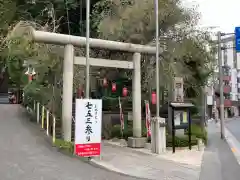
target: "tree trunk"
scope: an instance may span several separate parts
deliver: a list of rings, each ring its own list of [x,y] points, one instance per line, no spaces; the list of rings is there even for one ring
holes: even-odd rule
[[[206,113],[206,99],[205,92],[204,88],[202,88],[201,93],[201,128],[204,129],[205,127],[206,115],[205,117]]]

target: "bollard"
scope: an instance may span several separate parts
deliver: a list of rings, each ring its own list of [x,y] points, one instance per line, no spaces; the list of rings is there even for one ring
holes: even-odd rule
[[[56,119],[54,115],[53,117],[53,132],[52,139],[53,137],[52,141],[53,139],[53,144],[55,144],[56,140],[56,128],[55,130],[56,123]]]
[[[49,136],[49,110],[47,110],[46,117],[46,125],[47,127],[46,126],[47,136]]]
[[[40,105],[38,101],[37,103],[37,123],[39,123],[40,119]]]
[[[154,117],[151,121],[151,131],[152,129],[151,136],[151,142],[152,152],[158,154],[160,154],[166,152],[166,130],[165,119],[163,118],[157,117],[159,118]]]
[[[202,139],[197,139],[197,141],[198,151],[202,151],[203,149],[203,145],[204,147]]]
[[[159,118],[161,117],[157,118],[156,125],[156,143],[157,141],[156,148],[157,146],[156,150],[157,155],[158,154],[166,152],[166,131],[165,118]]]
[[[44,129],[44,114],[45,116],[44,111],[44,106],[42,106],[42,115],[41,119],[42,129]]]

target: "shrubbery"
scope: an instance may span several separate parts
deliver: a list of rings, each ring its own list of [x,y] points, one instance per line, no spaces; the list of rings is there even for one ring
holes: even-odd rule
[[[191,127],[191,141],[192,145],[197,145],[197,139],[202,139],[205,144],[207,143],[207,133],[206,129],[202,130],[200,126],[198,125],[193,124]],[[128,127],[124,129],[123,138],[122,136],[120,125],[114,125],[112,128],[111,133],[111,137],[114,138],[122,138],[126,139],[127,141],[127,138],[132,136],[133,134],[132,129],[132,125],[128,125]],[[178,147],[184,147],[188,146],[188,130],[186,130],[185,135],[181,136],[176,136],[175,139],[175,146]],[[172,145],[172,138],[170,134],[166,133],[166,139],[167,147],[171,147]],[[143,132],[142,134],[145,138],[146,136],[146,129],[147,128],[143,127]],[[147,141],[150,142],[150,139]]]

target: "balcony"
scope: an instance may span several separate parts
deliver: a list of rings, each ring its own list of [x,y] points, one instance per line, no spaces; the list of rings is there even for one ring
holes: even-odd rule
[[[229,94],[231,92],[231,88],[230,85],[224,85],[223,87],[223,91],[225,94]]]
[[[231,80],[231,76],[224,75],[223,77],[223,81],[230,81]]]
[[[223,93],[225,94],[229,94],[231,91],[231,86],[229,85],[224,85],[223,88]],[[214,87],[215,91],[215,93],[220,94],[220,90],[219,85],[215,85]]]
[[[225,99],[224,102],[224,107],[231,107],[232,105],[232,101],[228,99]],[[218,108],[220,104],[220,103],[219,99],[220,98],[216,99],[216,104]]]

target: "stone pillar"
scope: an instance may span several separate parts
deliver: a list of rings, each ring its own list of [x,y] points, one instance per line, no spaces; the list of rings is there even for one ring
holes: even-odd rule
[[[138,137],[138,138],[142,136],[141,121],[141,83],[141,54],[139,53],[134,53],[133,58],[134,69],[133,76],[133,90],[132,88],[133,100],[132,104],[133,112],[133,137]]]
[[[72,108],[73,88],[73,67],[74,53],[74,49],[73,45],[69,45],[71,44],[65,46],[64,56],[63,71],[63,86],[62,105],[62,127],[63,137],[65,141],[71,141],[72,121]]]
[[[132,78],[133,84],[132,92],[133,96],[132,104],[133,106],[133,137],[129,137],[128,140],[128,146],[134,148],[142,148],[144,147],[146,142],[146,138],[143,138],[142,135],[141,118],[141,54],[139,53],[134,53],[133,58],[134,69],[133,76],[133,80]]]

